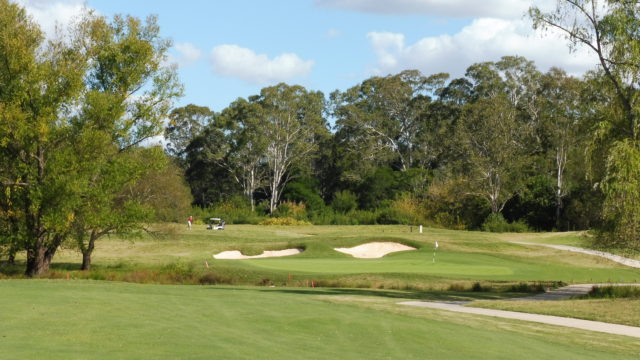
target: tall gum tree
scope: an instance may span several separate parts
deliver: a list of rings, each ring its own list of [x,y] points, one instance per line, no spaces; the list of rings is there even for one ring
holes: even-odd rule
[[[252,102],[259,104],[260,135],[266,140],[265,158],[267,166],[267,172],[268,188],[270,196],[269,209],[272,214],[276,210],[284,187],[294,175],[292,171],[295,167],[308,165],[310,160],[317,148],[317,133],[328,132],[326,121],[322,115],[324,107],[324,95],[320,92],[311,92],[300,86],[296,85],[290,86],[282,83],[275,86],[263,88],[260,95],[248,99]]]
[[[419,149],[418,140],[424,124],[423,116],[432,99],[448,78],[448,74],[436,74],[425,78],[418,70],[407,70],[397,74],[384,77],[373,77],[354,87],[342,92],[334,92],[331,96],[333,110],[338,130],[349,135],[344,138],[349,141],[352,147],[363,153],[384,158],[396,157],[401,171],[405,171],[416,164],[418,156],[424,153],[425,148]]]
[[[265,183],[266,169],[266,158],[265,154],[269,139],[261,134],[260,108],[259,104],[250,102],[241,98],[233,102],[219,114],[214,125],[221,129],[219,133],[222,141],[218,147],[210,150],[214,159],[225,168],[236,182],[242,189],[244,195],[249,201],[252,211],[256,210],[254,194]]]
[[[462,167],[473,193],[487,199],[492,213],[498,213],[502,211],[506,203],[519,189],[521,185],[521,171],[523,167],[522,147],[519,135],[519,127],[516,121],[516,111],[505,96],[496,95],[490,98],[483,98],[473,103],[466,105],[461,115],[456,134],[465,157]]]

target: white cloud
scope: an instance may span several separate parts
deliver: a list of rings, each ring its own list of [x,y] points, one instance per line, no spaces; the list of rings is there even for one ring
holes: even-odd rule
[[[47,37],[53,37],[55,33],[56,25],[64,27],[68,25],[78,16],[82,13],[85,8],[84,0],[58,0],[54,1],[42,0],[18,0],[15,2],[25,8],[28,14],[32,16],[35,22],[39,24]]]
[[[435,16],[458,17],[483,17],[506,18],[519,18],[534,4],[534,0],[416,0],[315,0],[316,5],[321,6],[368,13],[397,15],[402,14],[418,14]],[[537,0],[534,5],[546,8],[556,1],[548,0]]]
[[[194,45],[190,43],[175,43],[174,47],[176,54],[169,53],[169,63],[175,63],[179,66],[187,66],[192,64],[199,60],[202,56],[202,52]]]
[[[214,48],[211,53],[211,61],[214,71],[218,74],[230,77],[238,78],[248,82],[261,85],[282,82],[286,82],[298,77],[307,75],[311,70],[315,61],[300,59],[296,54],[290,53],[283,53],[271,59],[265,54],[256,54],[253,50],[235,45],[221,45]]]
[[[594,68],[598,60],[587,49],[580,49],[575,53],[570,53],[562,34],[549,32],[544,36],[535,33],[527,20],[506,20],[491,18],[479,18],[455,34],[424,38],[411,45],[407,45],[403,34],[384,32],[371,32],[367,35],[377,57],[377,63],[371,72],[377,75],[384,75],[407,69],[418,69],[427,74],[447,72],[455,77],[463,75],[467,67],[478,62],[499,60],[501,56],[514,55],[522,56],[535,62],[540,70],[544,71],[553,66],[561,67],[571,74],[579,75],[585,71]]]

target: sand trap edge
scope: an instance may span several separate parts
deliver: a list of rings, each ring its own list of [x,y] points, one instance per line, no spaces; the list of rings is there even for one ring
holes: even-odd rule
[[[417,249],[400,243],[392,242],[371,242],[348,248],[334,248],[335,251],[351,255],[356,258],[380,258],[390,253],[402,251],[417,250]]]
[[[226,259],[235,260],[252,259],[261,258],[280,257],[296,255],[301,253],[305,250],[301,248],[294,248],[292,249],[279,250],[271,251],[267,250],[259,255],[251,256],[243,255],[239,250],[224,251],[220,253],[211,255],[216,259]]]

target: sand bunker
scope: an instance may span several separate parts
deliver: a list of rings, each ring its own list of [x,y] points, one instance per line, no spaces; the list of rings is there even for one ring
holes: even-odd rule
[[[295,248],[293,249],[289,249],[273,251],[265,251],[259,255],[251,256],[243,255],[240,251],[236,250],[230,251],[225,251],[218,254],[214,254],[213,257],[216,259],[253,259],[260,258],[279,257],[295,255],[303,252],[303,249]]]
[[[372,242],[349,248],[334,248],[334,250],[351,255],[357,258],[380,258],[390,253],[401,251],[416,250],[415,248],[398,243],[390,242]]]

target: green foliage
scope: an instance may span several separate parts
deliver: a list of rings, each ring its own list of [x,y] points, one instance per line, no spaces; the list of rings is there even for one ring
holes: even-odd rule
[[[592,290],[588,294],[584,296],[584,298],[591,299],[599,299],[603,298],[608,299],[624,299],[622,298],[640,299],[640,287],[636,286],[594,286]]]
[[[490,214],[482,225],[482,230],[488,232],[496,232],[500,233],[505,232],[514,232],[518,233],[525,232],[530,232],[530,230],[526,223],[521,221],[517,221],[510,223],[505,220],[501,213],[496,213]]]
[[[322,211],[325,206],[324,200],[320,196],[318,193],[316,181],[310,178],[304,178],[287,184],[283,192],[284,199],[295,202],[303,202],[309,212]]]
[[[479,229],[481,226],[489,211],[486,206],[485,200],[479,197],[471,196],[466,192],[465,183],[462,179],[450,179],[433,181],[428,189],[426,198],[424,202],[424,207],[426,212],[425,217],[435,224],[446,228],[462,230],[467,229]]]
[[[135,186],[135,193],[144,194],[143,204],[150,207],[153,211],[153,220],[159,222],[183,222],[186,214],[190,212],[193,199],[189,188],[184,179],[184,171],[178,166],[169,160],[163,169],[153,169],[138,180]]]
[[[46,272],[58,247],[69,238],[76,238],[83,253],[90,254],[95,240],[113,231],[131,232],[148,213],[141,204],[142,197],[131,193],[131,187],[147,171],[159,168],[152,150],[140,150],[138,145],[151,137],[159,135],[174,98],[180,95],[181,88],[176,79],[175,69],[167,68],[164,61],[170,43],[160,36],[156,19],[150,16],[145,23],[131,16],[115,16],[112,21],[92,13],[84,13],[60,36],[44,44],[39,30],[18,6],[3,0],[0,5],[0,62],[6,65],[1,67],[0,124],[0,207],[17,235],[13,245],[27,251],[27,274],[34,275]]]
[[[331,205],[335,211],[342,213],[346,213],[354,210],[358,207],[358,202],[357,195],[352,192],[348,190],[343,190],[334,194],[333,200]]]
[[[190,213],[194,216],[196,222],[202,224],[206,224],[208,219],[212,217],[219,217],[226,221],[227,224],[257,224],[265,218],[265,217],[251,210],[251,206],[248,200],[242,196],[234,196],[227,200],[218,203],[206,208],[194,207]]]
[[[609,248],[622,248],[640,250],[640,151],[636,142],[628,141],[620,141],[613,144],[607,164],[607,175],[602,186],[603,192],[606,196],[603,209],[604,225],[597,239],[599,245]]]
[[[395,198],[397,193],[408,189],[406,185],[402,180],[402,176],[401,172],[392,169],[388,167],[381,167],[376,169],[373,173],[366,177],[364,181],[360,186],[358,190],[359,194],[359,201],[361,209],[373,209],[382,207],[384,202]]]
[[[299,220],[306,220],[308,215],[307,210],[306,204],[302,202],[285,201],[285,202],[280,203],[277,210],[273,212],[272,217],[288,218],[293,218]]]
[[[547,176],[542,175],[538,175],[527,178],[522,191],[507,203],[503,212],[507,218],[514,220],[525,220],[533,228],[539,230],[549,231],[555,228],[556,224],[555,209],[556,211],[556,196],[553,179]]]
[[[179,161],[181,166],[185,165],[186,150],[190,142],[202,132],[203,128],[213,121],[214,113],[208,108],[190,104],[184,107],[173,109],[169,115],[169,122],[164,131],[164,137],[167,141],[166,150],[168,154],[174,157]]]
[[[289,217],[274,217],[272,218],[268,218],[261,221],[258,225],[268,225],[289,226],[295,226],[312,225],[309,222]]]

